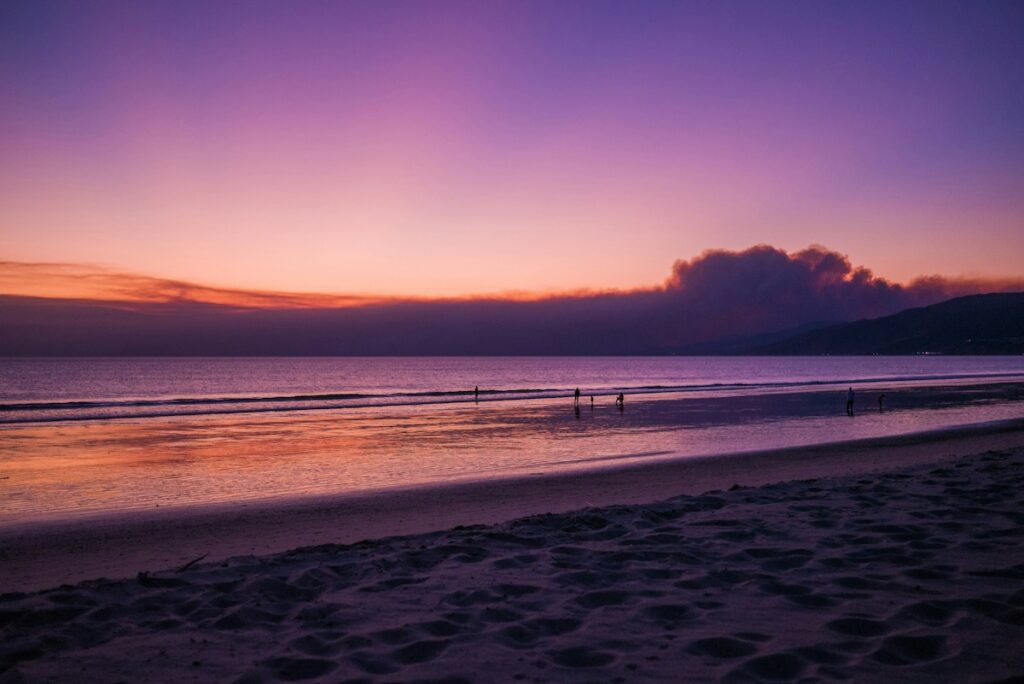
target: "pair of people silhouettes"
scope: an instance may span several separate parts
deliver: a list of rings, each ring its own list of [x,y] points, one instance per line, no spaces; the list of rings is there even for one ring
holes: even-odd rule
[[[854,416],[854,399],[855,395],[852,387],[849,387],[847,392],[846,411],[847,415]],[[884,412],[884,405],[886,396],[885,393],[880,393],[878,397],[878,405],[879,413]]]

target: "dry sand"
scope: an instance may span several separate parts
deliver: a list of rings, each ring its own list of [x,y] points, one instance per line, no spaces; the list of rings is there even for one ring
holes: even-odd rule
[[[925,436],[872,447],[861,444],[776,455],[775,484],[680,496],[658,503],[610,506],[349,545],[306,548],[264,557],[242,557],[123,580],[91,581],[32,594],[10,594],[0,598],[0,681],[462,681],[979,681],[1001,681],[1024,675],[1024,443],[1020,429],[967,433],[941,441]],[[716,475],[748,484],[773,476],[742,456]],[[861,456],[861,474],[840,475],[829,454],[852,452]],[[627,493],[632,477],[648,483],[651,473],[627,469],[603,473]],[[796,480],[791,476],[815,477],[814,464],[831,472],[827,478]],[[981,444],[991,450],[966,456],[964,449]]]

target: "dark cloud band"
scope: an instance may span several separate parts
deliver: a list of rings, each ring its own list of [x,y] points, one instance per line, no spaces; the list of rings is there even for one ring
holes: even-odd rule
[[[670,278],[661,286],[636,291],[555,296],[532,300],[493,298],[430,300],[389,299],[230,290],[60,264],[32,265],[0,262],[0,285],[44,273],[88,280],[99,295],[95,300],[0,296],[0,355],[340,355],[638,354],[684,352],[702,344],[798,328],[809,324],[872,318],[970,293],[1024,290],[1024,279],[995,281],[928,277],[905,284],[894,283],[853,265],[844,255],[816,246],[793,254],[762,244],[740,252],[713,250],[691,260],[675,262]]]

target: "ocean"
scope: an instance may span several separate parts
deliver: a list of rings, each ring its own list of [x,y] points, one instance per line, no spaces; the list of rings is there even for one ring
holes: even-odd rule
[[[179,506],[348,493],[444,482],[599,467],[653,459],[680,458],[898,434],[1024,417],[1024,357],[915,357],[898,357],[270,358],[0,359],[0,524]],[[856,393],[855,416],[845,415],[845,392],[851,385]],[[583,395],[577,411],[571,396],[577,386]],[[621,411],[613,400],[620,392],[626,397]]]

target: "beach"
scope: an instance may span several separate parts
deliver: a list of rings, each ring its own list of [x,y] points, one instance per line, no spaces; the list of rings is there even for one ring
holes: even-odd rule
[[[705,359],[664,357],[615,359],[411,359],[401,362],[357,359],[196,361],[194,374],[179,360],[0,360],[0,377],[21,378],[0,388],[0,536],[12,526],[90,518],[184,514],[201,509],[255,508],[327,497],[370,497],[389,492],[571,473],[584,474],[598,469],[894,436],[1021,418],[1024,399],[1024,364],[1017,357],[959,359],[938,357],[916,367],[889,359]],[[346,395],[351,384],[365,403],[370,395],[389,404],[337,406],[337,399],[283,401],[281,397],[313,394],[334,382],[328,396]],[[489,379],[478,403],[456,389],[474,375]],[[843,410],[848,385],[835,379],[857,377],[856,417]],[[573,373],[581,375],[585,400],[576,408],[567,387]],[[613,400],[620,392],[626,397],[621,411]],[[886,394],[885,410],[880,412],[876,397]],[[545,386],[540,376],[550,371],[554,377]],[[150,398],[139,399],[139,388],[147,388]],[[427,403],[409,404],[411,394]],[[662,498],[685,492],[664,490]]]
[[[564,2],[7,2],[0,3],[0,150],[0,430],[0,684],[564,683],[818,682],[1024,684],[1024,49],[1024,1],[863,3]]]
[[[30,525],[3,531],[0,681],[245,681],[801,681],[805,680],[1002,681],[1024,674],[1024,653],[1016,646],[1024,635],[1024,427],[1017,420],[1000,424],[762,452],[625,465],[586,472],[529,476],[264,505],[241,505]]]

